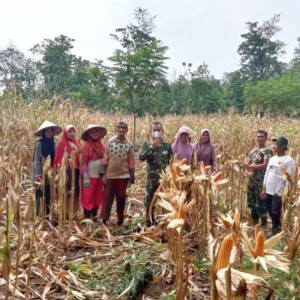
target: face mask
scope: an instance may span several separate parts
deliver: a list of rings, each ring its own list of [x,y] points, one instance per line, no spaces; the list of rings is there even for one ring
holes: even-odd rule
[[[155,139],[160,138],[162,136],[161,132],[156,131],[152,133],[152,137]]]

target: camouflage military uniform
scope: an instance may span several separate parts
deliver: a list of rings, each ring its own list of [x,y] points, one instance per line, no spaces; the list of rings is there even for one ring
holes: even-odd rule
[[[265,226],[267,223],[267,211],[266,200],[260,199],[260,194],[262,190],[263,186],[263,182],[265,173],[265,168],[260,170],[254,170],[252,175],[249,179],[248,184],[248,192],[247,196],[248,202],[248,206],[251,211],[251,216],[253,220],[254,225],[258,223],[260,216],[261,218],[261,226]],[[250,157],[251,165],[259,165],[264,163],[264,159],[270,159],[273,155],[271,148],[255,148],[250,152]]]
[[[147,194],[144,200],[144,204],[147,210],[149,209],[152,199],[159,185],[160,175],[161,171],[165,170],[169,163],[169,162],[173,155],[173,150],[172,152],[171,144],[165,141],[162,141],[159,147],[155,148],[151,147],[152,143],[153,142],[149,141],[144,143],[142,147],[138,158],[142,161],[147,161],[147,169],[146,190]]]

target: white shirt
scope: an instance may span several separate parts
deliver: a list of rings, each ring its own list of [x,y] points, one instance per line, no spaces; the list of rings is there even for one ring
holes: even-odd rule
[[[297,166],[295,162],[289,155],[279,156],[276,155],[270,158],[266,172],[264,178],[264,185],[266,185],[266,193],[272,195],[276,194],[280,196],[282,195],[284,189],[288,184],[284,177],[283,166],[287,169],[288,174],[294,179],[296,174]]]

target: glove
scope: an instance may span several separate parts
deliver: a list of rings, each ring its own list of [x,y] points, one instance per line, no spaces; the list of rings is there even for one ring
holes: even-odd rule
[[[135,169],[129,169],[129,174],[130,178],[129,176],[129,180],[133,185],[135,181]]]
[[[85,173],[83,176],[83,184],[85,188],[89,188],[90,186],[90,181],[88,173]]]

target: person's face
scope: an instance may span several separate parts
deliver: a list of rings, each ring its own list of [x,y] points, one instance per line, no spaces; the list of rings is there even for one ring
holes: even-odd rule
[[[188,140],[188,134],[185,132],[184,132],[180,135],[180,139],[182,143],[183,141],[185,144]]]
[[[156,131],[159,135],[160,136],[162,135],[163,131],[162,127],[160,126],[162,125],[157,124],[159,125],[153,125],[150,132],[152,137],[155,136]]]
[[[281,154],[285,152],[285,148],[282,146],[276,141],[274,141],[273,144],[273,152],[277,154]]]
[[[67,133],[67,137],[70,139],[74,139],[76,136],[76,132],[75,128],[70,128],[68,132]]]
[[[93,128],[89,130],[89,136],[92,140],[96,140],[100,139],[100,129],[96,128]]]
[[[123,124],[120,124],[116,126],[116,132],[119,137],[124,137],[126,134],[128,130],[127,126]]]
[[[264,147],[266,142],[267,138],[264,133],[257,133],[256,138],[257,145],[260,147]]]
[[[204,142],[208,142],[210,138],[210,136],[208,132],[206,130],[201,136],[201,140]]]
[[[49,128],[45,129],[45,137],[49,139],[53,137],[54,133],[54,129],[52,128]]]

